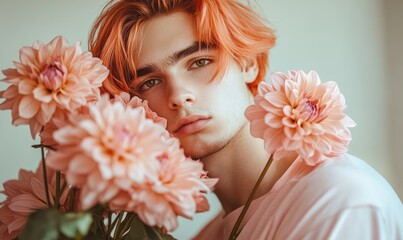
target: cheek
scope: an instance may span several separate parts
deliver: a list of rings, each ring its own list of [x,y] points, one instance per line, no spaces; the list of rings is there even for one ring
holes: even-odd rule
[[[163,117],[161,111],[161,110],[158,104],[155,104],[155,102],[151,100],[152,101],[148,101],[148,106],[149,104],[150,109],[156,113],[157,113],[158,116]]]
[[[166,113],[167,107],[165,99],[162,94],[154,94],[150,95],[145,95],[141,96],[142,99],[147,101],[149,108],[153,111],[159,116],[165,118],[167,118]]]
[[[168,125],[170,120],[168,115],[167,114],[167,107],[165,107],[166,105],[161,103],[161,101],[157,101],[159,102],[155,102],[155,104],[150,105],[151,110],[153,111],[159,116],[168,120]]]
[[[205,84],[212,82],[213,77],[216,70],[216,64],[210,64],[202,69],[194,72],[192,77],[196,79],[199,82],[201,82]]]
[[[219,97],[216,101],[220,103],[220,110],[225,112],[232,117],[241,118],[244,116],[244,112],[246,109],[246,107],[253,103],[253,98],[247,86],[239,76],[240,75],[229,75],[228,78],[224,79],[220,85],[220,92],[216,93]]]
[[[250,102],[250,99],[251,93],[246,84],[244,80],[240,71],[235,70],[227,72],[228,73],[224,75],[224,77],[219,84],[219,86],[221,93],[222,97],[228,100],[232,101],[232,105],[235,105],[241,103]]]

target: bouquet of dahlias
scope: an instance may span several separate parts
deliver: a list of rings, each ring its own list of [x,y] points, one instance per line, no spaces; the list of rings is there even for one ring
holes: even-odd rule
[[[196,212],[209,210],[206,194],[216,183],[217,179],[208,179],[201,163],[186,157],[180,147],[179,141],[171,136],[166,130],[166,120],[159,117],[149,109],[146,102],[125,93],[115,96],[101,95],[99,88],[108,74],[108,70],[98,58],[94,58],[90,52],[82,52],[79,43],[69,46],[65,38],[58,36],[47,44],[37,42],[31,47],[25,47],[20,50],[20,62],[15,62],[15,68],[4,70],[5,80],[10,86],[0,93],[0,98],[6,99],[0,105],[0,110],[11,109],[13,125],[29,124],[33,139],[39,134],[41,142],[33,147],[41,149],[42,159],[36,171],[20,170],[18,180],[10,180],[3,184],[6,198],[0,205],[0,239],[172,239],[168,233],[178,227],[178,216],[192,218]]]

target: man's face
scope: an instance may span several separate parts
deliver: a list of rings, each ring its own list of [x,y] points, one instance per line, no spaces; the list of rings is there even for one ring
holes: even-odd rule
[[[244,116],[245,109],[252,101],[251,95],[245,83],[243,71],[238,63],[232,58],[221,80],[211,80],[217,68],[217,62],[218,52],[212,47],[208,48],[204,45],[200,51],[191,15],[183,12],[178,12],[171,15],[166,15],[153,18],[146,23],[142,45],[139,56],[137,73],[138,77],[134,85],[134,90],[140,98],[147,100],[150,108],[160,116],[168,120],[167,130],[180,140],[186,154],[196,159],[202,158],[220,150],[245,126],[247,122]]]

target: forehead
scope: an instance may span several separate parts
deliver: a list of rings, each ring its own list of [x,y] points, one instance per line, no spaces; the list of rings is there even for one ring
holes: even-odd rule
[[[165,58],[175,52],[179,51],[193,43],[197,40],[193,17],[189,13],[183,12],[177,12],[169,15],[163,15],[154,17],[145,23],[142,42],[142,46],[139,55],[138,64],[138,69],[147,64],[154,64]]]

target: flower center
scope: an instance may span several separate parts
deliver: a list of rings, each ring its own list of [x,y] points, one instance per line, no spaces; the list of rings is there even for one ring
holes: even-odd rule
[[[136,141],[137,137],[131,133],[128,129],[119,126],[114,129],[114,135],[113,139],[114,143],[114,147],[116,147],[123,150],[131,150],[129,149],[133,142],[134,141]]]
[[[126,129],[119,128],[115,130],[115,133],[118,140],[122,142],[130,139],[130,134],[128,130]]]
[[[301,117],[307,121],[312,120],[317,117],[319,112],[318,105],[318,99],[312,101],[311,99],[307,98],[306,98],[304,102],[303,101],[300,109]]]
[[[60,60],[57,60],[53,62],[53,63],[45,65],[39,76],[39,82],[43,84],[48,90],[58,90],[64,83],[66,76],[67,71],[66,67],[62,64]]]

